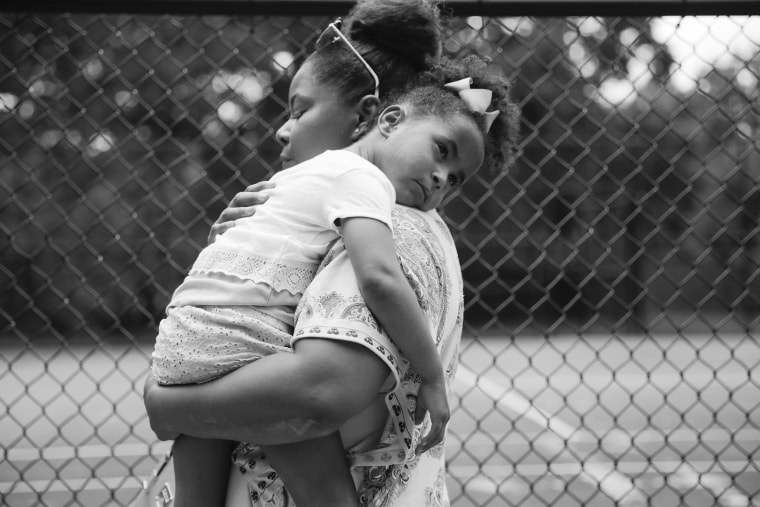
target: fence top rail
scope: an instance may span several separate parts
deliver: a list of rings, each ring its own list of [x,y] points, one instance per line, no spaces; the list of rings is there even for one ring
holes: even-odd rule
[[[444,3],[446,10],[457,16],[477,15],[490,16],[567,16],[572,15],[623,16],[690,15],[717,15],[760,14],[760,0],[452,0]],[[97,2],[89,0],[4,0],[0,12],[19,13],[119,13],[142,14],[233,14],[256,15],[328,15],[345,13],[356,0],[101,0]]]

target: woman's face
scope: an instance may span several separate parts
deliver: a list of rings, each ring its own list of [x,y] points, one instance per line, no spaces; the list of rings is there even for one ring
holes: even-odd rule
[[[316,81],[312,72],[313,62],[307,60],[296,73],[290,85],[288,101],[289,107],[289,118],[277,131],[277,138],[283,145],[281,156],[283,169],[309,159],[329,149],[341,149],[352,143],[353,139],[352,135],[359,122],[358,105],[347,105],[336,92]]]

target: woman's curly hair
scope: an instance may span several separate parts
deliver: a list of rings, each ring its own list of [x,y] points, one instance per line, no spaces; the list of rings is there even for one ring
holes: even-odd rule
[[[485,133],[485,160],[483,166],[492,173],[506,171],[514,164],[518,150],[520,107],[511,99],[511,81],[488,66],[487,62],[475,55],[456,60],[445,58],[420,75],[406,90],[388,99],[386,104],[405,102],[410,103],[417,115],[432,115],[445,118],[458,113],[469,114]],[[443,88],[444,84],[460,80],[468,77],[472,79],[471,87],[492,90],[492,99],[488,111],[501,111],[486,134],[483,114],[474,113],[460,100],[452,101],[450,96],[456,94]]]

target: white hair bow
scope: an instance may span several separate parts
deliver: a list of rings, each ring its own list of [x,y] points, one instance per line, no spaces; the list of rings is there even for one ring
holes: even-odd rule
[[[458,93],[459,97],[465,102],[471,111],[484,115],[486,133],[488,132],[497,116],[499,115],[500,111],[485,111],[490,105],[492,97],[492,91],[487,89],[475,88],[470,88],[473,79],[468,77],[444,85],[444,88]]]

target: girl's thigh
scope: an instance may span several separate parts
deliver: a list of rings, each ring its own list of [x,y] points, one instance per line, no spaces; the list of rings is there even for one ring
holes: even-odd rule
[[[391,372],[383,361],[368,348],[350,342],[318,338],[302,338],[295,343],[294,355],[309,359],[300,363],[310,370],[310,378],[319,380],[319,384],[331,393],[335,398],[335,402],[343,404],[348,412],[355,412],[367,406],[383,388]]]

